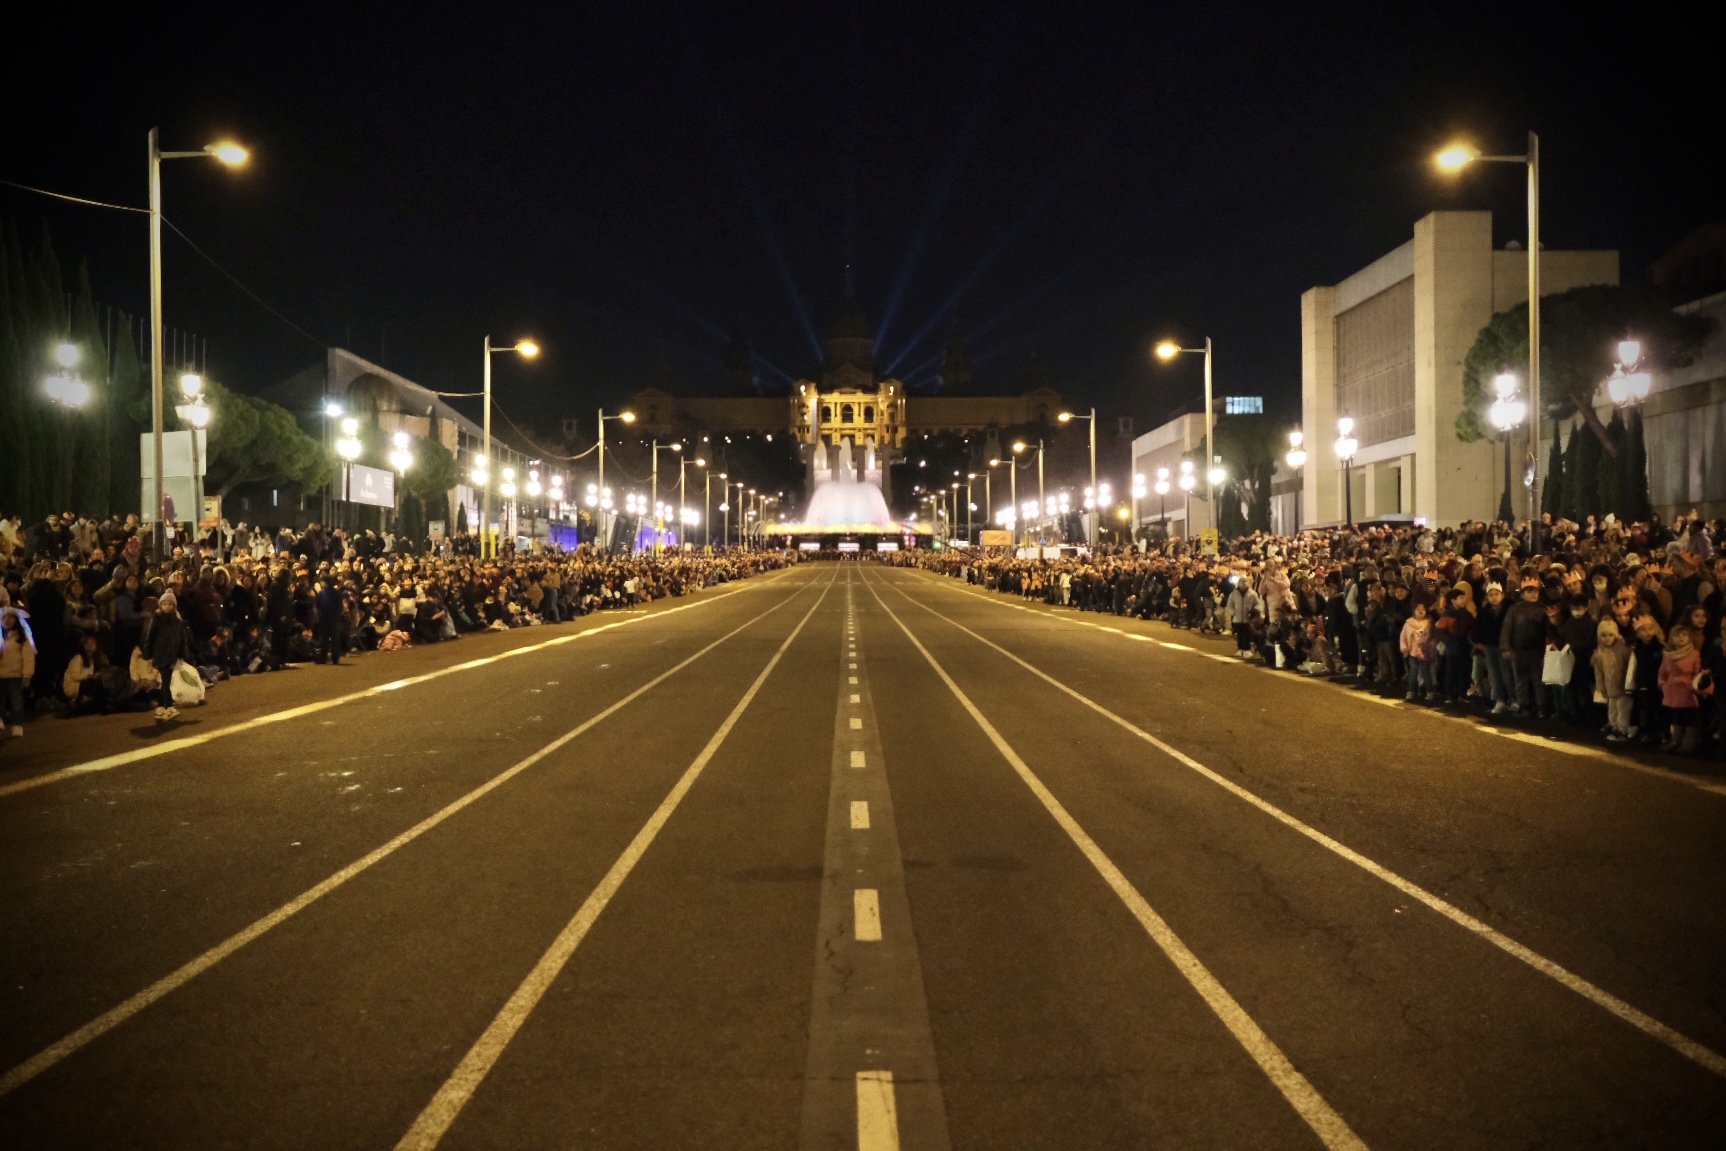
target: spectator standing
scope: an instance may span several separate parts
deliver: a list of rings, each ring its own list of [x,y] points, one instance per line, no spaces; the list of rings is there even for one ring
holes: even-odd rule
[[[1506,610],[1500,634],[1500,651],[1511,673],[1512,702],[1508,710],[1513,714],[1538,715],[1545,704],[1545,692],[1540,682],[1547,639],[1547,623],[1541,603],[1542,584],[1535,576],[1527,575],[1521,579],[1518,601]]]
[[[1630,657],[1630,650],[1613,619],[1607,618],[1597,623],[1597,643],[1591,661],[1596,692],[1605,699],[1607,712],[1607,739],[1612,742],[1623,742],[1629,738],[1633,697],[1626,683]]]
[[[1658,677],[1662,700],[1670,728],[1667,739],[1661,743],[1661,749],[1686,754],[1696,751],[1700,736],[1698,700],[1692,683],[1701,668],[1700,654],[1694,645],[1691,630],[1681,623],[1671,629],[1664,649]]]
[[[1436,693],[1434,685],[1434,666],[1437,657],[1436,642],[1427,604],[1417,601],[1413,607],[1413,613],[1403,625],[1399,639],[1399,646],[1407,667],[1405,679],[1407,688],[1405,701],[1432,700]]]
[[[159,677],[159,686],[156,692],[158,703],[154,716],[159,720],[172,720],[180,714],[173,704],[171,688],[174,665],[182,660],[191,662],[195,655],[190,630],[178,614],[176,594],[167,590],[159,597],[156,610],[146,627],[140,647]]]
[[[36,674],[37,654],[27,612],[11,604],[9,594],[0,587],[0,726],[6,729],[13,738],[23,736],[22,720],[26,710],[24,688]]]

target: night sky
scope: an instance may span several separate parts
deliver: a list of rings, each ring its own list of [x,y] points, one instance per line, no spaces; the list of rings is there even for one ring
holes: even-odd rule
[[[240,174],[198,159],[163,164],[164,203],[165,243],[167,324],[206,339],[209,374],[242,391],[261,391],[341,345],[440,391],[479,388],[482,339],[534,335],[546,350],[534,365],[498,361],[497,405],[522,423],[583,415],[649,384],[684,393],[723,393],[722,361],[736,331],[754,346],[761,389],[774,395],[819,364],[818,337],[850,287],[878,333],[878,367],[929,390],[950,331],[969,343],[978,392],[1016,392],[1039,370],[1074,403],[1156,419],[1198,397],[1198,358],[1160,366],[1146,352],[1159,336],[1215,340],[1217,393],[1263,394],[1275,413],[1299,408],[1299,293],[1342,278],[1411,237],[1414,221],[1432,209],[1493,209],[1499,244],[1525,236],[1523,169],[1483,164],[1456,180],[1434,174],[1429,155],[1461,130],[1488,152],[1523,153],[1528,128],[1542,134],[1542,236],[1548,248],[1620,248],[1626,283],[1696,225],[1726,217],[1718,171],[1720,54],[1694,20],[1649,4],[1608,20],[1577,7],[1538,22],[1508,6],[1329,7],[1021,5],[641,5],[471,6],[436,15],[430,6],[268,7],[146,6],[118,16],[64,4],[12,40],[40,47],[47,78],[7,68],[8,142],[0,167],[0,212],[33,239],[44,219],[69,267],[86,260],[102,300],[140,315],[148,309],[146,217],[47,200],[13,184],[134,207],[146,205],[146,131],[159,124],[164,150],[191,150],[229,134],[255,151]]]

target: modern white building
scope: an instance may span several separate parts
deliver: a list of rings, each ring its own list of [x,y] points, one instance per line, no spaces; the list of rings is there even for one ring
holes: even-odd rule
[[[1412,239],[1335,285],[1314,287],[1302,295],[1302,428],[1309,457],[1302,476],[1300,523],[1314,526],[1342,522],[1349,504],[1355,521],[1404,520],[1442,525],[1494,517],[1502,487],[1502,445],[1497,439],[1463,444],[1453,430],[1462,406],[1463,360],[1491,316],[1526,302],[1527,254],[1518,247],[1493,249],[1490,212],[1434,212],[1416,222]],[[1542,295],[1559,293],[1584,285],[1617,285],[1620,261],[1616,251],[1542,251]],[[1352,416],[1358,447],[1346,480],[1334,449],[1339,416]]]

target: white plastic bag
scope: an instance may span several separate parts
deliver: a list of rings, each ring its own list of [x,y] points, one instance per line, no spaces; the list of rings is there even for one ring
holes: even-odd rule
[[[173,702],[176,706],[182,706],[202,703],[205,695],[205,688],[201,674],[197,669],[185,661],[177,661],[172,669],[170,677],[170,691]]]

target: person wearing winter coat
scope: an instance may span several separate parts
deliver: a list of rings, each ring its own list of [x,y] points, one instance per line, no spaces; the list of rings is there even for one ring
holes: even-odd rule
[[[1701,657],[1693,642],[1691,629],[1679,623],[1669,633],[1658,675],[1662,701],[1670,728],[1667,739],[1661,743],[1661,749],[1686,754],[1696,751],[1700,736],[1698,699],[1693,685],[1696,674],[1701,670]]]
[[[0,587],[0,729],[7,730],[12,737],[23,736],[22,720],[25,713],[24,688],[36,674],[37,654],[27,612],[11,605],[8,592]]]
[[[1625,742],[1629,737],[1631,718],[1632,693],[1625,683],[1631,657],[1629,645],[1624,642],[1617,625],[1610,617],[1597,623],[1596,638],[1597,645],[1590,660],[1596,692],[1605,697],[1607,712],[1607,739],[1612,742]]]
[[[1399,638],[1399,648],[1406,665],[1406,701],[1430,700],[1436,697],[1435,666],[1437,659],[1437,643],[1427,605],[1418,601],[1413,604],[1413,613],[1403,625]]]
[[[1634,617],[1632,651],[1635,666],[1632,679],[1633,711],[1632,735],[1641,743],[1660,743],[1666,731],[1658,679],[1666,637],[1652,611],[1642,610]]]
[[[1485,584],[1484,599],[1470,633],[1471,646],[1479,657],[1479,671],[1476,683],[1477,694],[1483,703],[1490,699],[1492,715],[1502,714],[1507,710],[1510,699],[1510,679],[1508,667],[1499,645],[1505,609],[1504,587],[1496,580]]]
[[[178,614],[176,594],[165,590],[158,600],[156,610],[147,625],[139,645],[145,657],[158,674],[159,682],[156,692],[158,703],[155,715],[158,720],[171,720],[180,714],[173,703],[171,688],[174,665],[182,660],[191,662],[194,655],[191,630]]]
[[[1547,694],[1541,682],[1544,654],[1547,647],[1547,619],[1541,600],[1542,588],[1539,579],[1526,575],[1519,586],[1520,599],[1506,610],[1500,633],[1500,651],[1511,672],[1513,702],[1508,710],[1513,714],[1538,715],[1547,707]]]
[[[1231,580],[1232,588],[1224,605],[1237,647],[1237,656],[1245,660],[1252,657],[1254,649],[1254,642],[1249,623],[1254,613],[1263,613],[1263,604],[1258,594],[1250,585],[1246,577],[1236,577]]]

